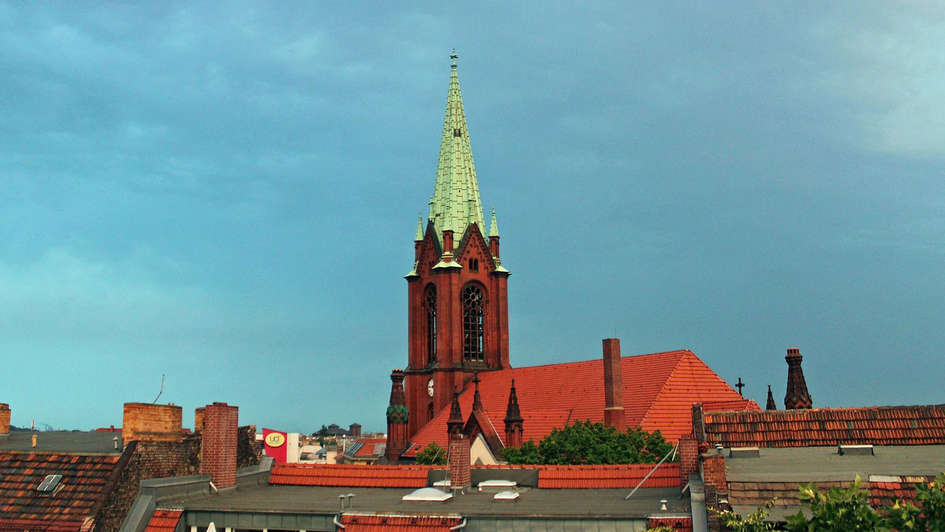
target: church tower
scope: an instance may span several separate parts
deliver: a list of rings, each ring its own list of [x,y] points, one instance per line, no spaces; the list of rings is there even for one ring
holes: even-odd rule
[[[441,409],[450,406],[454,393],[472,379],[474,372],[509,368],[507,294],[508,270],[502,267],[499,255],[499,231],[493,210],[487,235],[457,72],[456,52],[451,55],[450,81],[435,182],[426,223],[419,218],[414,244],[415,254],[413,269],[405,276],[408,286],[409,341],[406,373],[406,397],[409,414],[407,434],[410,438]]]

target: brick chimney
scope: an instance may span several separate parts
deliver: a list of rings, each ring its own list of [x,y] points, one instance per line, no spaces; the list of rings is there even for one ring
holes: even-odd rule
[[[609,338],[602,341],[603,347],[604,390],[605,396],[604,424],[622,432],[625,428],[625,416],[623,404],[623,393],[622,370],[619,338]]]
[[[802,359],[803,359],[797,347],[788,349],[785,358],[788,365],[788,371],[786,393],[784,400],[785,409],[808,409],[812,408],[812,400],[808,391],[804,375],[801,367]]]
[[[195,409],[194,420],[194,432],[199,433],[203,431],[204,425],[205,411],[205,407],[199,407]]]
[[[359,423],[354,423],[349,426],[349,431],[351,436],[354,441],[361,438],[362,431],[362,427]]]
[[[406,450],[407,438],[408,410],[406,403],[403,383],[406,375],[401,369],[394,369],[391,374],[392,385],[389,403],[387,410],[387,438],[385,456],[388,462],[396,464],[401,454]]]
[[[698,472],[699,466],[699,445],[695,438],[690,434],[686,434],[681,437],[678,443],[679,447],[680,480],[683,485],[689,481],[689,475]]]
[[[11,410],[7,403],[0,403],[0,438],[8,436],[10,431]]]
[[[773,396],[772,390],[770,385],[768,385],[767,394],[766,406],[766,410],[778,410]]]
[[[448,448],[450,472],[450,487],[454,490],[465,488],[471,485],[471,476],[470,440],[462,433],[451,435]]]
[[[237,456],[238,418],[238,407],[229,405],[223,402],[215,402],[204,407],[204,424],[201,436],[201,451],[200,474],[209,474],[214,485],[219,489],[234,487],[236,483]]]
[[[182,423],[182,408],[173,404],[125,403],[123,409],[122,439],[125,444],[135,441],[147,441],[178,442],[183,440]]]
[[[520,412],[515,385],[514,379],[512,379],[506,415],[504,420],[505,424],[506,447],[518,448],[522,445],[523,431],[523,419]]]

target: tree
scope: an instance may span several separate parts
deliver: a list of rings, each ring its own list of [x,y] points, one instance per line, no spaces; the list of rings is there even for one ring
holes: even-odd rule
[[[446,451],[435,442],[431,442],[422,450],[416,455],[416,463],[424,465],[445,465],[447,462],[446,455]]]
[[[908,502],[898,501],[886,509],[886,522],[889,527],[902,532],[909,531],[938,531],[945,530],[945,473],[941,473],[929,485],[921,484],[916,487],[916,499],[919,504],[918,507]]]
[[[800,511],[787,519],[786,530],[797,532],[871,532],[884,530],[882,516],[869,506],[866,491],[862,489],[862,481],[857,474],[852,486],[848,488],[832,488],[826,492],[820,492],[812,484],[800,485],[799,499],[810,511],[812,517],[808,518]]]
[[[601,423],[593,423],[588,420],[567,425],[562,429],[555,429],[536,445],[530,441],[523,444],[520,449],[506,448],[503,453],[504,458],[511,464],[612,464],[656,463],[672,449],[672,445],[667,442],[658,431],[650,433],[638,427],[622,432]]]
[[[771,507],[775,504],[776,499],[771,499],[753,513],[743,517],[731,510],[727,510],[721,511],[710,508],[709,510],[718,516],[721,522],[726,528],[732,532],[763,532],[775,529],[775,524],[768,521]]]

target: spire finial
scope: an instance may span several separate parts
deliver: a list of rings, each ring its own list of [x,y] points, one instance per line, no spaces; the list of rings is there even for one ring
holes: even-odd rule
[[[456,67],[457,69],[457,62],[458,56],[454,47],[451,51],[450,55],[451,63],[451,68],[455,69]]]
[[[422,224],[422,214],[418,214],[418,218],[417,229],[415,237],[415,241],[422,241],[424,238],[424,234]]]
[[[489,234],[490,237],[498,237],[499,233],[496,216],[494,207],[491,210],[491,216]]]
[[[480,380],[478,370],[474,374],[473,383],[474,381],[474,393],[473,410],[475,411],[479,410],[479,411],[483,410],[483,407],[479,390],[479,384]]]

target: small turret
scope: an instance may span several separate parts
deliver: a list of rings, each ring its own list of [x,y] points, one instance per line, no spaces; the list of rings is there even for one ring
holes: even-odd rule
[[[770,385],[768,385],[767,393],[766,410],[778,410],[773,396],[772,390]]]
[[[521,446],[523,434],[523,420],[518,402],[514,379],[511,383],[506,415],[504,420],[505,424],[506,446],[517,448]]]
[[[454,394],[451,405],[450,416],[447,421],[447,425],[448,435],[450,439],[462,433],[464,422],[460,406],[458,400],[458,394]]]
[[[407,439],[408,407],[407,409],[403,383],[406,374],[400,369],[394,369],[391,374],[392,385],[389,404],[386,412],[388,428],[385,456],[388,462],[395,463],[406,449]]]
[[[801,366],[803,357],[801,355],[798,348],[789,348],[785,357],[788,367],[788,372],[786,392],[784,400],[785,409],[808,409],[812,408],[812,400],[808,391],[804,375]]]

